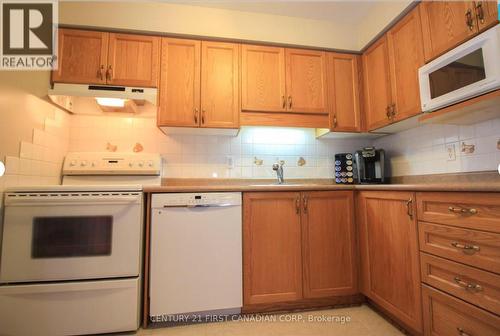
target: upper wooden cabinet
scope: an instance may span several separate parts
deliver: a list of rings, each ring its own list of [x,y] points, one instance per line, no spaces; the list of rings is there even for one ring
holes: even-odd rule
[[[357,55],[336,53],[331,52],[327,54],[327,95],[330,107],[330,128],[334,131],[361,131],[361,126],[360,90],[359,89],[361,72],[360,67],[361,57]]]
[[[256,111],[283,112],[287,110],[286,100],[285,77],[285,48],[248,45],[242,45],[241,52],[241,100],[241,109],[244,111]]]
[[[200,41],[193,40],[166,38],[162,38],[161,43],[161,66],[160,79],[159,102],[158,124],[162,126],[176,126],[195,127],[199,126],[200,112],[201,43]]]
[[[415,206],[415,194],[410,192],[378,192],[363,191],[358,194],[357,203],[357,222],[359,226],[359,234],[361,261],[361,289],[364,294],[417,334],[422,334],[422,322],[419,257],[418,252],[417,224]]]
[[[290,112],[326,114],[328,113],[326,94],[326,53],[322,51],[318,51],[298,49],[285,49],[286,67],[286,78],[287,108]]]
[[[159,56],[159,37],[135,35],[131,34],[119,34],[60,28],[58,32],[59,36],[59,50],[58,69],[52,72],[52,81],[57,82],[91,84],[104,84],[154,87],[158,86]]]
[[[489,28],[498,23],[498,1],[474,1],[474,6],[477,19],[478,28],[479,32],[481,32]]]
[[[282,112],[306,114],[328,114],[327,97],[326,66],[326,52],[300,49],[289,49],[274,47],[243,45],[242,50],[242,107],[242,111],[270,112]]]
[[[240,56],[239,52],[240,48],[239,44],[215,42],[207,42],[203,41],[201,51],[201,121],[201,127],[234,128],[239,127],[239,114],[240,110],[239,91],[239,64]]]
[[[364,109],[367,129],[372,130],[383,126],[391,122],[390,106],[392,102],[389,62],[389,54],[386,34],[366,50],[362,57],[363,61],[364,89],[364,94],[365,100]]]
[[[363,55],[363,63],[365,91],[365,116],[368,130],[373,130],[421,113],[418,74],[418,69],[424,64],[422,36],[419,11],[419,7],[416,7],[369,48]]]
[[[126,34],[121,34],[109,33],[108,66],[107,71],[108,77],[107,84],[149,87],[156,87],[158,82],[159,72],[160,38],[152,36],[146,36]]]
[[[420,5],[424,47],[425,60],[429,61],[444,53],[480,32],[490,27],[498,22],[497,13],[497,5],[496,1],[423,1]]]
[[[212,42],[204,42],[192,40],[167,38],[162,38],[161,63],[161,82],[159,96],[159,102],[158,125],[168,127],[239,128],[239,44]]]
[[[398,121],[415,115],[421,113],[420,93],[419,88],[418,70],[424,63],[422,35],[420,20],[419,8],[418,6],[387,32],[387,39],[389,54],[389,62],[391,75],[392,104],[391,109],[392,121]]]
[[[52,72],[52,82],[58,82],[92,84],[106,84],[106,72],[109,34],[101,32],[67,29],[58,28],[58,69]]]
[[[302,231],[302,249],[304,277],[304,298],[315,298],[357,294],[358,290],[357,283],[357,254],[354,221],[354,206],[353,191],[320,191],[316,192],[302,192],[302,209],[301,213]]]

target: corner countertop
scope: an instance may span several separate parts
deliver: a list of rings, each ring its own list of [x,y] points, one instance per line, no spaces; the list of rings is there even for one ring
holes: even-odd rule
[[[347,185],[337,184],[331,179],[295,179],[287,180],[285,184],[280,185],[273,179],[164,179],[161,186],[146,186],[142,189],[147,193],[192,192],[252,192],[260,191],[264,192],[287,191],[318,191],[341,190],[404,191],[444,191],[467,192],[500,192],[500,175],[489,174],[460,174],[459,177],[450,178],[449,174],[445,177],[434,176],[435,178],[428,176],[419,179],[415,177],[407,178],[393,178],[393,183],[386,184],[356,185]]]

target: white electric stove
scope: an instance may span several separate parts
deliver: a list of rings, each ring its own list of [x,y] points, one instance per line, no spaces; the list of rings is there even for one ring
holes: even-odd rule
[[[143,202],[142,185],[159,185],[161,181],[161,157],[156,154],[116,153],[69,153],[64,161],[62,186],[40,186],[11,188],[5,191],[5,213],[3,222],[0,267],[0,323],[3,335],[73,335],[118,332],[135,330],[139,327],[140,288],[143,245]],[[18,316],[28,319],[29,323],[22,322]]]

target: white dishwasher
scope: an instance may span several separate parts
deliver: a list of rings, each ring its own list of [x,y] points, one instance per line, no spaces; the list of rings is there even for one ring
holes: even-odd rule
[[[241,313],[242,300],[242,193],[225,192],[223,193],[175,193],[153,194],[152,201],[150,279],[150,322],[182,322],[187,316],[195,321],[201,316],[226,315]]]

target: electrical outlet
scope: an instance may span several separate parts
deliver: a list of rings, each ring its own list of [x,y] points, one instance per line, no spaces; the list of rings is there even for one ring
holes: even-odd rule
[[[455,161],[456,159],[456,151],[455,144],[447,144],[446,147],[447,157],[447,161]]]
[[[227,169],[234,169],[234,160],[232,156],[226,156],[226,163]]]

